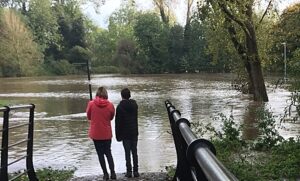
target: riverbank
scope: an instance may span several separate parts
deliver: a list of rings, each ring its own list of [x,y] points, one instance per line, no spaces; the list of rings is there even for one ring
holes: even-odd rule
[[[117,181],[128,181],[126,180],[135,181],[164,181],[168,180],[167,173],[163,172],[153,172],[151,173],[140,173],[140,177],[134,178],[127,178],[125,177],[125,173],[118,173],[117,176]],[[96,176],[91,176],[79,177],[73,178],[69,181],[100,181],[104,180],[102,178],[103,175],[98,175]]]

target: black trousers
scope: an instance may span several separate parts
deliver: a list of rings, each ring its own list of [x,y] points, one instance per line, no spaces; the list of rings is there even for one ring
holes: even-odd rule
[[[102,168],[104,174],[109,172],[107,172],[106,164],[105,160],[104,155],[106,156],[111,173],[114,172],[114,163],[113,158],[111,152],[111,140],[93,140],[99,160],[101,168]]]
[[[127,172],[132,172],[131,158],[131,154],[132,154],[133,160],[133,171],[138,171],[138,163],[137,146],[137,139],[129,140],[125,139],[124,141],[123,139],[123,146],[125,151],[125,155],[126,163]]]

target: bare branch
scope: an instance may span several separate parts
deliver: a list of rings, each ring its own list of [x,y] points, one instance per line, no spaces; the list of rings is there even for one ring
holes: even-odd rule
[[[272,4],[273,0],[270,0],[266,9],[264,13],[259,22],[259,24],[261,24],[263,20],[266,15]]]

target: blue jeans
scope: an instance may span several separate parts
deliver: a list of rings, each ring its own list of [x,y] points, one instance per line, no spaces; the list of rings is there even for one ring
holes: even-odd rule
[[[125,155],[126,163],[127,172],[132,172],[131,158],[131,154],[132,154],[133,160],[133,171],[136,172],[138,171],[138,163],[137,146],[137,139],[131,140],[125,140],[127,139],[123,140],[123,146],[125,151]]]
[[[114,163],[113,158],[111,152],[111,140],[93,140],[99,160],[101,168],[102,168],[104,174],[107,173],[108,174],[105,161],[104,156],[105,154],[109,165],[109,166],[111,173],[114,172]]]

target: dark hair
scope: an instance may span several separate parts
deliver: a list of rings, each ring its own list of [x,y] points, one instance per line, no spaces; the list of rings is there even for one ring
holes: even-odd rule
[[[125,88],[121,90],[121,95],[123,99],[129,99],[131,97],[130,90],[127,88]]]
[[[104,99],[108,99],[108,97],[107,90],[103,87],[99,87],[97,91],[96,96],[97,96]]]

